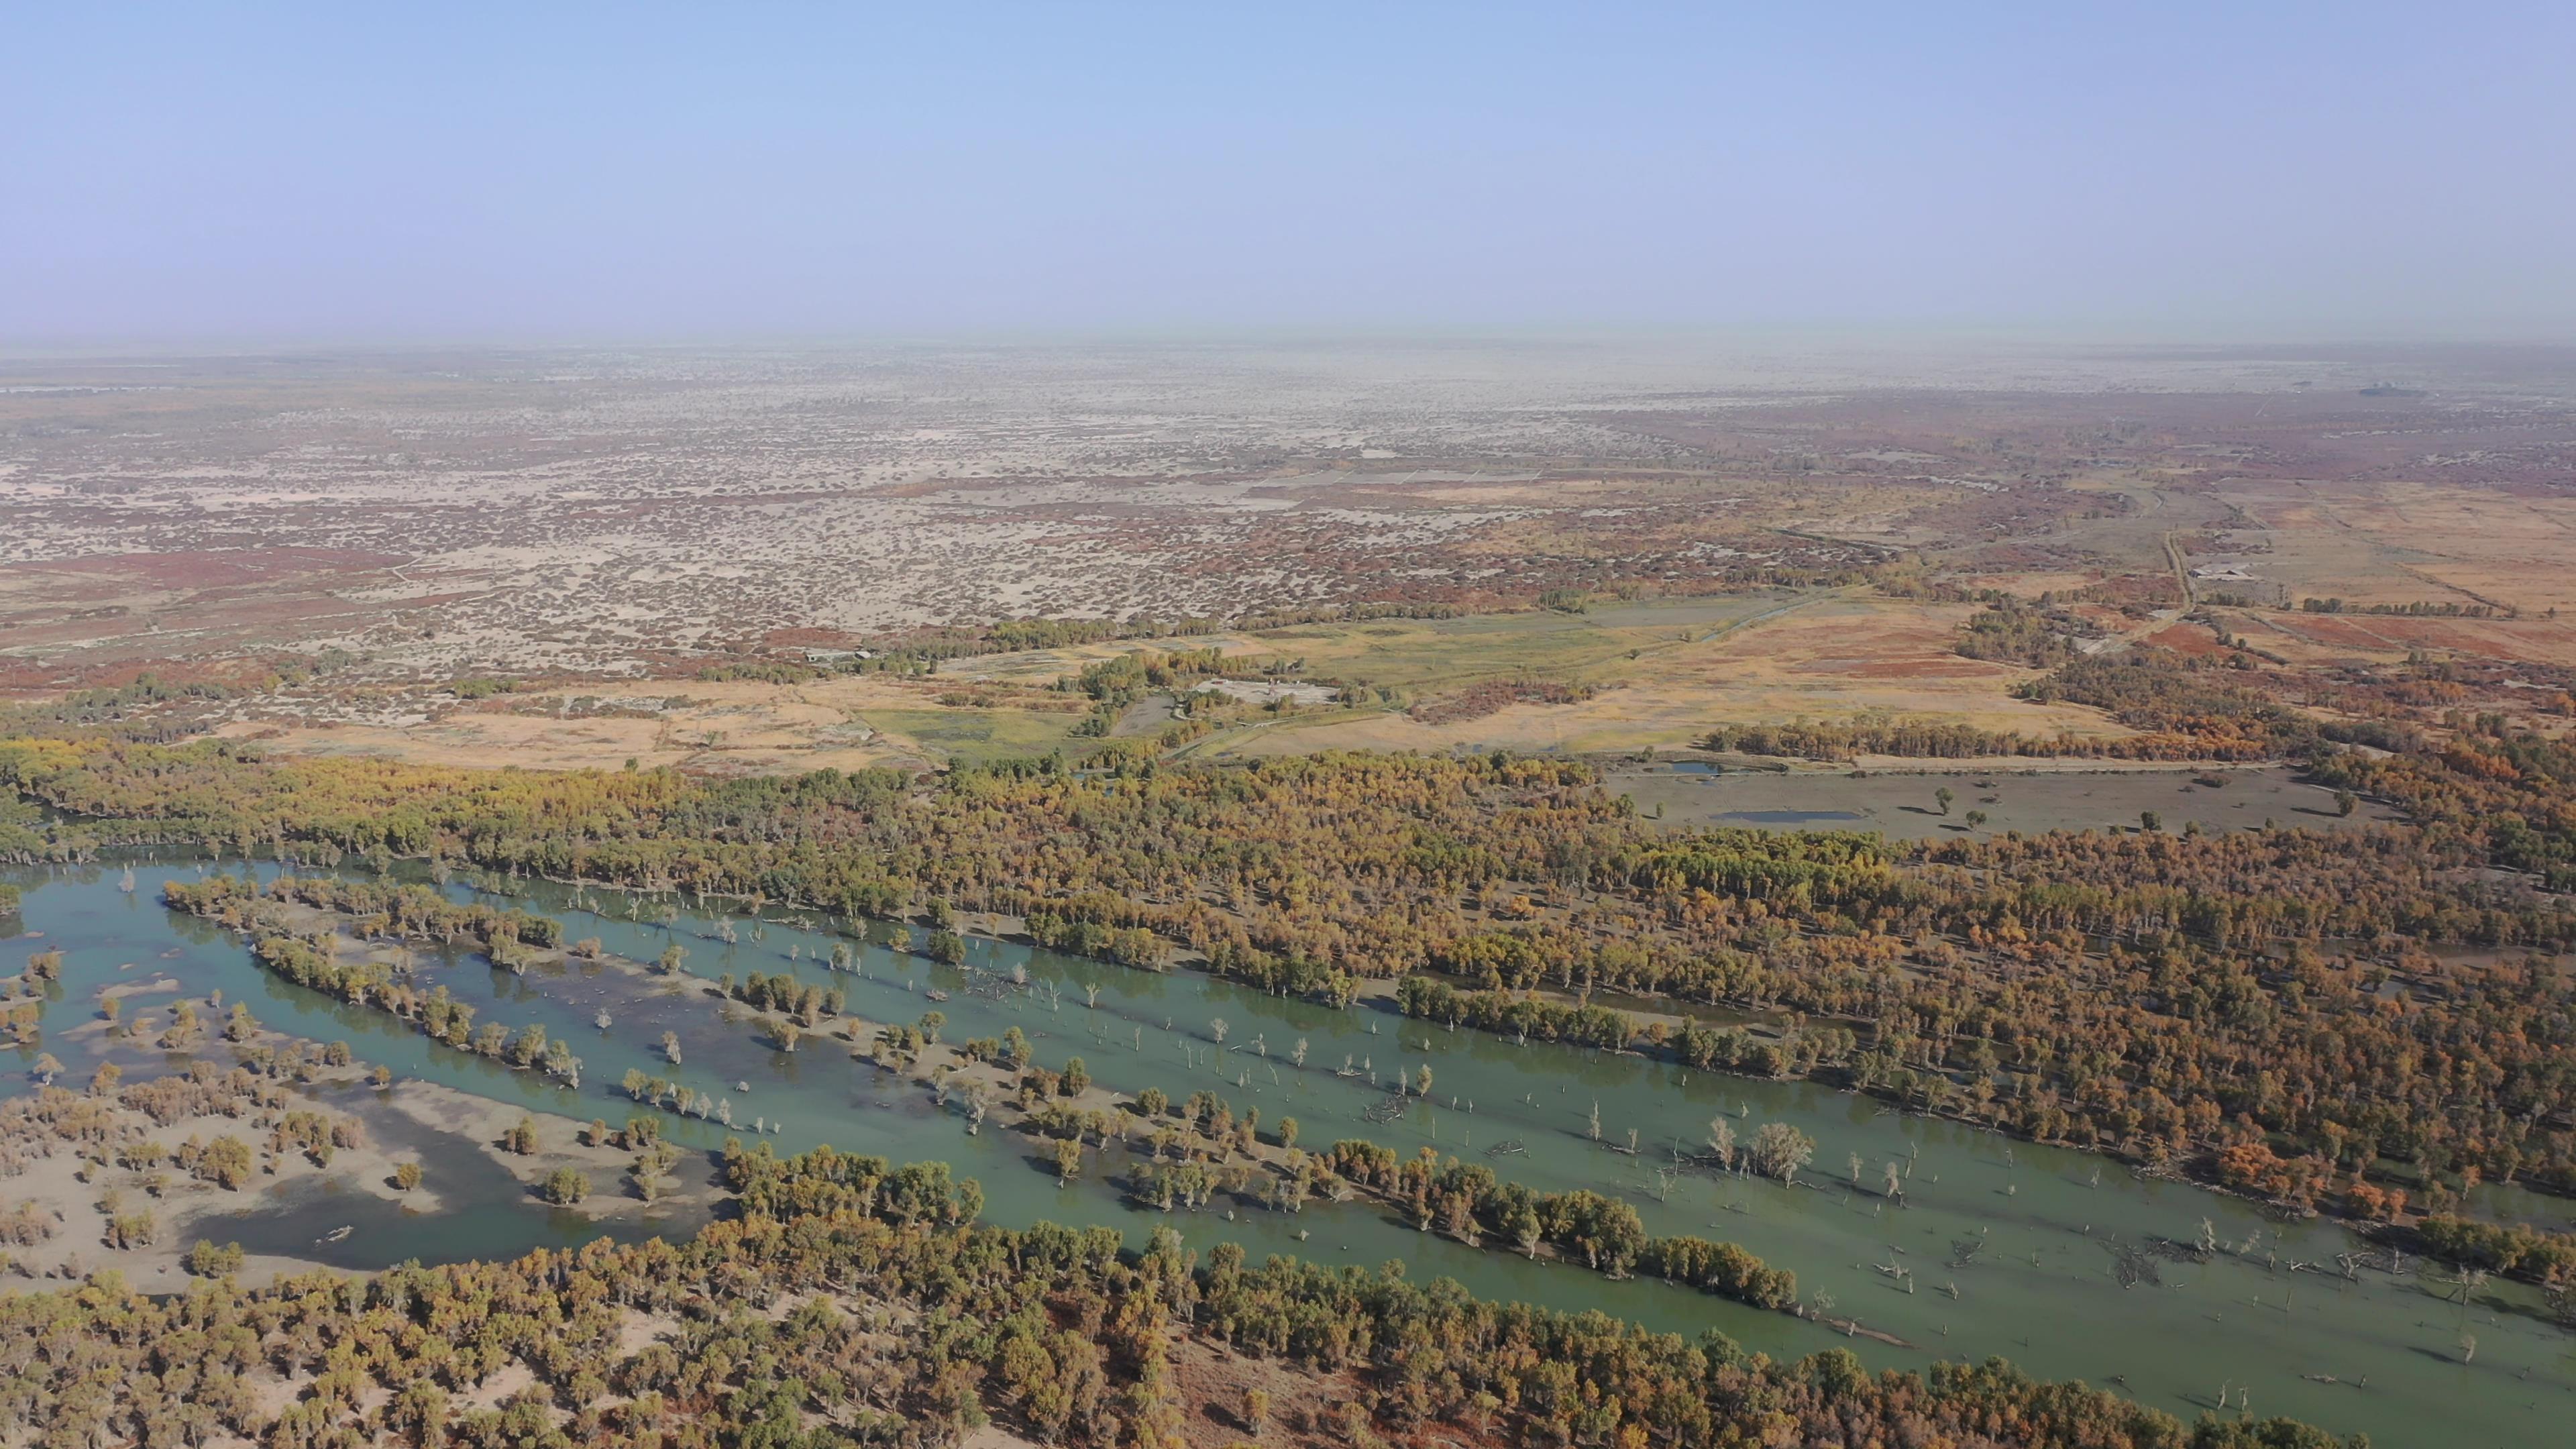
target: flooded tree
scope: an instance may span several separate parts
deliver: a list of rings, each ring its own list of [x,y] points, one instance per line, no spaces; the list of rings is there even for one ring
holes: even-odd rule
[[[1812,1160],[1816,1145],[1807,1134],[1787,1122],[1765,1123],[1756,1134],[1751,1149],[1754,1160],[1762,1171],[1778,1178],[1785,1184],[1794,1185],[1795,1172]]]

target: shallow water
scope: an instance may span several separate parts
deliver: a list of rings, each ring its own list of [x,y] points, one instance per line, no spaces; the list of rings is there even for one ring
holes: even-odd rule
[[[1778,1356],[1843,1344],[1878,1366],[2004,1355],[2041,1377],[2109,1381],[2186,1419],[2249,1383],[2254,1412],[2290,1414],[2385,1444],[2549,1444],[2576,1403],[2576,1338],[2541,1321],[2537,1294],[2509,1286],[2467,1307],[2435,1297],[2439,1283],[2366,1271],[2353,1283],[2330,1274],[2351,1236],[2328,1223],[2276,1223],[2249,1203],[2136,1175],[2116,1163],[1894,1113],[1850,1095],[1446,1030],[1370,1008],[1344,1014],[1188,974],[1158,975],[975,938],[968,964],[1001,974],[1021,968],[1036,989],[993,999],[967,992],[968,974],[869,946],[859,975],[829,973],[816,959],[850,936],[734,917],[738,943],[716,940],[716,916],[687,912],[670,928],[626,919],[627,897],[535,884],[514,898],[637,960],[680,942],[692,977],[786,971],[849,991],[851,1012],[875,1023],[943,1011],[950,1042],[1021,1026],[1049,1067],[1080,1054],[1095,1080],[1123,1092],[1212,1090],[1274,1124],[1294,1115],[1309,1149],[1349,1136],[1474,1158],[1509,1138],[1527,1150],[1488,1161],[1498,1174],[1548,1191],[1583,1186],[1628,1196],[1653,1231],[1729,1239],[1798,1274],[1802,1293],[1912,1345],[1901,1349],[1653,1281],[1617,1281],[1417,1232],[1364,1205],[1167,1216],[1127,1204],[1114,1185],[1126,1162],[1116,1151],[1061,1189],[1033,1142],[993,1128],[969,1137],[960,1116],[826,1041],[779,1053],[696,991],[589,965],[515,978],[471,957],[423,957],[433,978],[508,1027],[540,1020],[586,1058],[579,1092],[435,1044],[379,1013],[354,1011],[260,973],[236,939],[158,906],[161,880],[200,872],[190,865],[141,867],[130,898],[110,870],[72,879],[29,874],[24,926],[45,939],[0,943],[0,975],[41,945],[67,949],[67,978],[46,1011],[47,1045],[81,1076],[96,1036],[68,1037],[104,984],[165,971],[197,996],[219,987],[274,1028],[351,1044],[360,1058],[501,1100],[614,1122],[635,1111],[615,1085],[629,1066],[731,1099],[737,1122],[783,1121],[782,1153],[823,1143],[903,1160],[941,1158],[984,1183],[991,1220],[1108,1222],[1135,1238],[1168,1220],[1199,1247],[1220,1239],[1331,1263],[1403,1259],[1414,1276],[1452,1275],[1482,1295],[1604,1310],[1674,1332],[1715,1328]],[[465,1209],[422,1220],[362,1193],[318,1194],[226,1226],[223,1237],[361,1268],[409,1257],[482,1257],[597,1231],[535,1201],[470,1145],[430,1145],[436,1187]],[[1746,1140],[1763,1121],[1793,1121],[1819,1143],[1798,1188],[1684,1168],[1662,1183],[1653,1172],[1723,1112]],[[2203,1217],[2249,1255],[2158,1264],[2156,1286],[2119,1287],[2110,1242],[2193,1238]],[[1383,1081],[1426,1064],[1434,1069],[1433,1093],[1391,1124],[1363,1120]],[[2492,1204],[2563,1226],[2568,1204],[2507,1193]],[[673,1120],[674,1140],[710,1150],[727,1134],[713,1123]],[[1607,1139],[1640,1141],[1633,1159],[1584,1138],[1596,1100]],[[1908,1173],[1901,1204],[1877,1194],[1889,1161]],[[656,1046],[664,1030],[678,1033],[685,1065],[670,1068]],[[359,1227],[344,1243],[314,1247],[309,1239],[344,1223]],[[1973,1264],[1950,1268],[1954,1243],[1980,1242]],[[1871,1265],[1910,1267],[1914,1292]],[[2295,1260],[2327,1264],[2329,1274],[2287,1272]],[[2462,1364],[2461,1334],[2478,1338],[2474,1363]]]

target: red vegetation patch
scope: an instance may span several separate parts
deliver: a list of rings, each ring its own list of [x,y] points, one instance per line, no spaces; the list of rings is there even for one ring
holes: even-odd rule
[[[2179,606],[2184,602],[2178,581],[2169,573],[2153,572],[2113,576],[2095,586],[2096,595],[2110,602],[2150,606]]]
[[[1486,717],[1514,704],[1571,704],[1590,699],[1595,692],[1593,686],[1534,679],[1484,681],[1458,692],[1417,704],[1408,713],[1420,722],[1437,725]]]
[[[2201,625],[2189,623],[2177,623],[2146,637],[2149,643],[2191,657],[2204,657],[2228,652],[2211,631]]]
[[[162,658],[145,660],[125,659],[75,667],[62,660],[0,659],[0,695],[19,703],[48,700],[73,691],[122,688],[149,674],[170,687],[212,683],[234,688],[252,688],[264,684],[276,670],[271,662],[254,656],[217,659]]]
[[[103,555],[22,565],[16,567],[125,579],[161,588],[178,589],[237,586],[269,582],[298,574],[362,572],[397,566],[407,561],[399,555],[337,549],[288,546],[256,549],[192,551],[158,554]]]

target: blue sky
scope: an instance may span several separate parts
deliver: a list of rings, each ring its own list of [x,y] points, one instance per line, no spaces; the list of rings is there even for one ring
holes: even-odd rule
[[[0,60],[0,345],[156,340],[624,340],[1112,331],[1501,331],[1550,327],[1995,329],[2160,337],[2576,336],[2576,5],[1918,4],[1480,6],[81,6],[17,7]]]

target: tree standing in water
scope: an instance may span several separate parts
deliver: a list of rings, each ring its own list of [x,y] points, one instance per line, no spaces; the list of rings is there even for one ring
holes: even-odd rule
[[[1812,1160],[1815,1144],[1807,1134],[1786,1122],[1767,1123],[1757,1132],[1752,1147],[1754,1159],[1764,1172],[1779,1178],[1785,1185],[1794,1185],[1795,1172]]]

